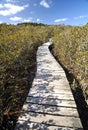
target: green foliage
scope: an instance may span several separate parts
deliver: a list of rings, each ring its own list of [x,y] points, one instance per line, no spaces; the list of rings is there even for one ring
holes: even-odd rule
[[[9,130],[13,128],[15,120],[14,119],[15,115],[17,116],[21,108],[22,104],[25,100],[26,94],[27,94],[29,90],[29,86],[31,86],[31,81],[32,81],[35,70],[36,60],[36,53],[37,49],[41,44],[45,42],[50,38],[52,37],[53,45],[53,50],[54,54],[61,63],[67,68],[68,68],[75,77],[79,82],[80,83],[84,93],[86,100],[88,97],[88,24],[84,25],[86,26],[79,27],[60,25],[55,25],[53,26],[34,23],[24,23],[16,25],[8,25],[4,24],[0,24],[0,75],[0,124],[0,128],[3,130]],[[73,83],[73,87],[74,89],[75,82],[74,80]]]
[[[53,40],[52,40],[54,44],[53,43],[53,48],[54,54],[57,58],[58,59],[63,63],[65,67],[69,69],[69,71],[71,71],[72,75],[73,73],[75,77],[79,82],[83,90],[85,98],[87,99],[88,95],[87,90],[88,92],[88,24],[85,26],[79,27],[63,26],[65,27],[58,26],[57,29],[54,30],[54,33]]]
[[[47,41],[50,34],[48,32],[48,28],[50,28],[51,27],[40,25],[32,24],[28,24],[12,25],[0,24],[0,75],[1,73],[0,78],[0,127],[2,130],[5,129],[5,130],[8,129],[13,128],[14,123],[14,119],[10,119],[15,117],[12,115],[17,115],[22,106],[22,102],[24,102],[26,95],[29,90],[29,85],[33,76],[33,73],[35,69],[36,55],[37,48],[43,43]],[[7,126],[11,125],[10,126],[10,127]]]

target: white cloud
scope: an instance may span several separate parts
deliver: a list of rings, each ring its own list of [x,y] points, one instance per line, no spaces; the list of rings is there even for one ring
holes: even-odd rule
[[[88,15],[80,15],[82,16],[74,17],[74,19],[80,19],[87,18],[88,16]]]
[[[45,1],[47,0],[41,0],[40,5],[46,8],[50,8],[50,5]]]
[[[6,2],[18,2],[18,0],[6,0]]]
[[[12,2],[14,0],[6,0],[6,2]]]
[[[37,22],[39,22],[41,20],[37,18]]]
[[[4,22],[0,21],[0,24]]]
[[[23,22],[30,22],[32,21],[28,19],[24,19]]]
[[[23,19],[20,17],[14,16],[16,17],[11,17],[10,20],[13,21],[19,21]]]
[[[33,17],[28,17],[30,18],[24,19],[25,18],[14,16],[16,17],[11,17],[10,19],[11,21],[15,21],[16,23],[16,21],[25,22],[33,22]]]
[[[6,16],[10,15],[15,14],[22,11],[23,10],[27,7],[29,6],[27,5],[25,5],[21,6],[8,3],[6,4],[2,4],[4,5],[0,4],[1,7],[2,5],[2,10],[0,10],[0,15],[5,16]]]
[[[4,5],[0,4],[0,9],[4,7],[2,6]]]
[[[53,22],[62,22],[68,20],[68,18],[63,18],[61,19],[57,19]]]
[[[33,20],[32,16],[31,18],[30,16],[28,19],[23,19],[22,22],[32,22]]]

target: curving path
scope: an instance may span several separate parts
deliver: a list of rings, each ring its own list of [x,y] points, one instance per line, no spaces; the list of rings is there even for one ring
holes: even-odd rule
[[[49,41],[38,48],[37,55],[37,72],[35,78],[33,82],[32,88],[31,88],[27,98],[23,106],[23,108],[18,119],[18,121],[15,130],[79,130],[83,130],[81,122],[77,111],[77,107],[74,100],[68,81],[67,81],[65,73],[61,66],[58,64],[50,52],[48,48],[51,43]]]

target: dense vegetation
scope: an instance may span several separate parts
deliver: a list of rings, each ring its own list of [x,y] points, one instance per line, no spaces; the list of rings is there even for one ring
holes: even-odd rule
[[[22,106],[23,101],[24,102],[28,92],[31,85],[31,81],[33,80],[34,72],[35,72],[36,60],[36,55],[37,47],[41,45],[43,42],[47,41],[50,33],[46,30],[50,30],[51,29],[47,29],[44,25],[33,25],[28,24],[24,23],[26,24],[13,25],[9,25],[3,24],[0,25],[0,68],[0,112],[0,129],[5,130],[12,130],[14,127],[16,120],[15,120]]]
[[[60,61],[69,71],[69,73],[72,73],[79,83],[80,84],[84,94],[86,100],[87,102],[88,94],[88,24],[84,26],[76,27],[72,26],[58,25],[51,26],[42,24],[32,23],[21,23],[23,24],[13,25],[0,24],[0,77],[0,128],[3,130],[10,130],[14,129],[14,128],[16,121],[18,115],[24,102],[31,85],[36,69],[36,52],[38,47],[49,39],[49,37],[52,37],[52,50],[54,54],[58,61]],[[74,87],[75,83],[74,79],[72,86]]]
[[[69,26],[63,26],[65,25],[56,26],[54,29],[53,40],[52,38],[53,44],[53,52],[55,56],[58,60],[59,61],[69,70],[69,73],[72,73],[77,81],[78,81],[83,91],[85,98],[85,99],[88,103],[88,24],[84,26],[75,26],[77,27],[71,26],[73,27]],[[73,88],[75,85],[75,81],[74,79],[72,86]]]

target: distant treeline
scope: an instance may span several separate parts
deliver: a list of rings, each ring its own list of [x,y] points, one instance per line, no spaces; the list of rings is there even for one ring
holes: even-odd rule
[[[33,22],[35,23],[31,22],[27,22],[23,23],[19,23],[16,25],[26,25],[27,27],[27,25],[40,26],[47,26],[47,24],[39,23],[37,23]]]

